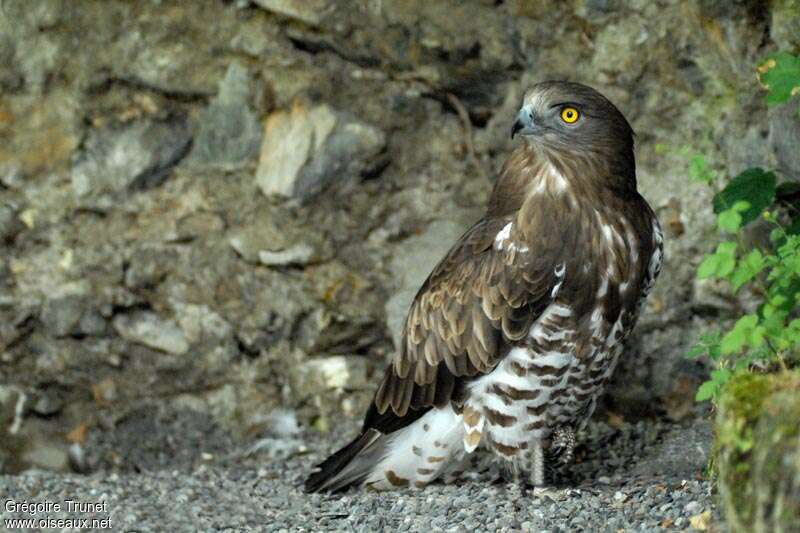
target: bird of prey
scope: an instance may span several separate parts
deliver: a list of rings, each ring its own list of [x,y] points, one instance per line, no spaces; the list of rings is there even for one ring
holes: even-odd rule
[[[576,432],[587,422],[619,359],[624,338],[629,334],[662,266],[662,232],[653,210],[637,191],[632,128],[619,110],[595,89],[572,82],[552,81],[536,84],[526,92],[510,133],[524,139],[506,161],[496,181],[485,214],[454,245],[422,285],[408,311],[401,342],[367,412],[360,435],[321,464],[306,480],[306,491],[337,491],[357,484],[380,490],[409,486],[421,488],[446,473],[463,467],[463,460],[480,446],[488,448],[535,486],[544,485],[546,458],[569,462]]]

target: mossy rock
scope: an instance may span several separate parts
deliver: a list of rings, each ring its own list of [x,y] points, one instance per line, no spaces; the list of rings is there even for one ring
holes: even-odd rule
[[[771,531],[800,532],[800,372],[787,372],[779,374],[758,375],[752,374],[737,376],[727,384],[720,398],[716,423],[715,464],[719,479],[719,490],[726,518],[731,531],[764,532]]]

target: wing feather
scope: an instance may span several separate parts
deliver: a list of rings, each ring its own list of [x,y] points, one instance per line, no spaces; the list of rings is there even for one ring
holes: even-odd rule
[[[557,281],[555,273],[556,257],[537,255],[536,243],[529,240],[517,246],[494,247],[495,236],[513,219],[499,218],[481,220],[468,230],[433,271],[416,295],[407,315],[401,347],[387,371],[375,397],[375,406],[380,416],[390,408],[395,416],[403,417],[409,409],[425,409],[455,401],[464,382],[474,376],[490,372],[508,351],[512,343],[524,338],[535,320],[552,298],[551,291]],[[542,249],[553,250],[551,245]]]

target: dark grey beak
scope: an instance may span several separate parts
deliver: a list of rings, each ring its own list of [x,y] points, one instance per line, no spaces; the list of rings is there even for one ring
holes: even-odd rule
[[[523,135],[530,135],[534,133],[534,123],[533,114],[527,106],[523,106],[518,113],[511,129],[511,138],[513,139],[516,134],[520,133]]]
[[[524,128],[524,126],[522,122],[521,122],[519,118],[517,118],[514,122],[511,129],[511,138],[513,139],[517,132],[518,132]]]

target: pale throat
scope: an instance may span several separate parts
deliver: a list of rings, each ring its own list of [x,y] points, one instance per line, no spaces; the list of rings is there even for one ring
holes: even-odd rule
[[[550,161],[546,161],[538,170],[531,183],[530,194],[537,195],[545,193],[549,193],[553,195],[561,195],[567,193],[570,188],[570,185],[568,180],[557,167],[553,165]]]

